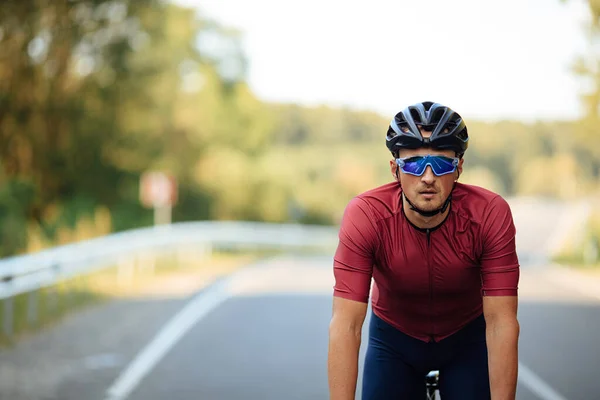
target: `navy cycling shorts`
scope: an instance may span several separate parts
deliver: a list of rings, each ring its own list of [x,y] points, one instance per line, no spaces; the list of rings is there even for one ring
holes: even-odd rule
[[[372,313],[369,328],[369,337],[364,366],[362,385],[362,400],[421,400],[425,399],[425,376],[431,370],[440,370],[440,395],[443,400],[485,400],[490,398],[488,363],[485,330],[485,321],[483,314],[455,334],[438,342],[427,343],[408,336]]]

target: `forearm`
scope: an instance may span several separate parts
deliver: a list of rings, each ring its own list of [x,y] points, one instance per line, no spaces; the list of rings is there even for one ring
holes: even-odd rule
[[[488,360],[490,381],[491,397],[492,400],[515,400],[518,371],[518,349],[519,325],[517,319],[511,319],[507,321],[492,321],[487,323],[486,336],[488,351]]]
[[[359,352],[361,340],[360,330],[345,329],[332,325],[330,328],[328,361],[328,375],[330,395],[330,400],[354,400],[355,396],[358,373],[358,366]]]

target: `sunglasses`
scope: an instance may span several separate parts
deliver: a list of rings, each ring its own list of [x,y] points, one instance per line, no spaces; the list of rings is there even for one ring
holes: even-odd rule
[[[405,173],[417,176],[421,176],[425,171],[428,165],[432,168],[433,172],[436,176],[440,176],[452,173],[456,170],[459,162],[459,158],[454,158],[437,155],[428,155],[424,156],[416,156],[396,159],[396,163],[401,169]]]

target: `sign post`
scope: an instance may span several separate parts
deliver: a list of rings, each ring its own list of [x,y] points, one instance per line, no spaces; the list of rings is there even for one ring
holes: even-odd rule
[[[172,207],[177,203],[177,183],[174,177],[165,173],[156,171],[150,171],[143,174],[140,181],[140,201],[145,207],[154,209],[154,225],[171,224],[171,214]]]

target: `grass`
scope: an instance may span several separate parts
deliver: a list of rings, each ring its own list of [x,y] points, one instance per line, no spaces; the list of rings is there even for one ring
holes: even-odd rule
[[[79,277],[61,282],[55,286],[43,288],[33,292],[21,294],[9,299],[4,299],[0,308],[0,325],[2,329],[0,336],[0,346],[6,346],[15,343],[21,336],[47,327],[60,320],[71,311],[93,304],[98,303],[106,299],[102,294],[88,290],[87,285],[90,277]],[[5,314],[8,307],[12,307],[12,330],[8,336],[5,332]],[[34,305],[34,313],[30,315],[30,304]]]
[[[555,257],[553,261],[566,266],[582,271],[596,272],[600,271],[600,208],[596,206],[593,210],[586,224],[583,228],[584,230],[583,237],[574,243],[570,243],[564,248],[560,254]]]
[[[580,270],[596,271],[600,271],[600,261],[598,253],[600,249],[596,250],[596,257],[590,256],[586,256],[586,250],[589,254],[593,253],[591,249],[585,249],[582,245],[575,249],[569,249],[554,257],[553,261],[562,265]]]
[[[2,300],[0,308],[0,347],[10,346],[26,335],[38,332],[57,323],[70,314],[91,306],[100,304],[105,301],[121,297],[144,296],[158,289],[163,289],[170,278],[180,278],[179,282],[186,281],[199,286],[218,276],[226,274],[270,253],[248,252],[217,252],[206,258],[199,258],[191,254],[163,254],[155,258],[153,264],[147,259],[137,264],[128,259],[129,264],[114,265],[88,274],[75,277],[61,282],[56,285]],[[12,333],[6,336],[4,323],[7,306],[12,307]],[[35,314],[30,314],[30,304],[34,304]],[[194,290],[193,285],[187,290]]]

